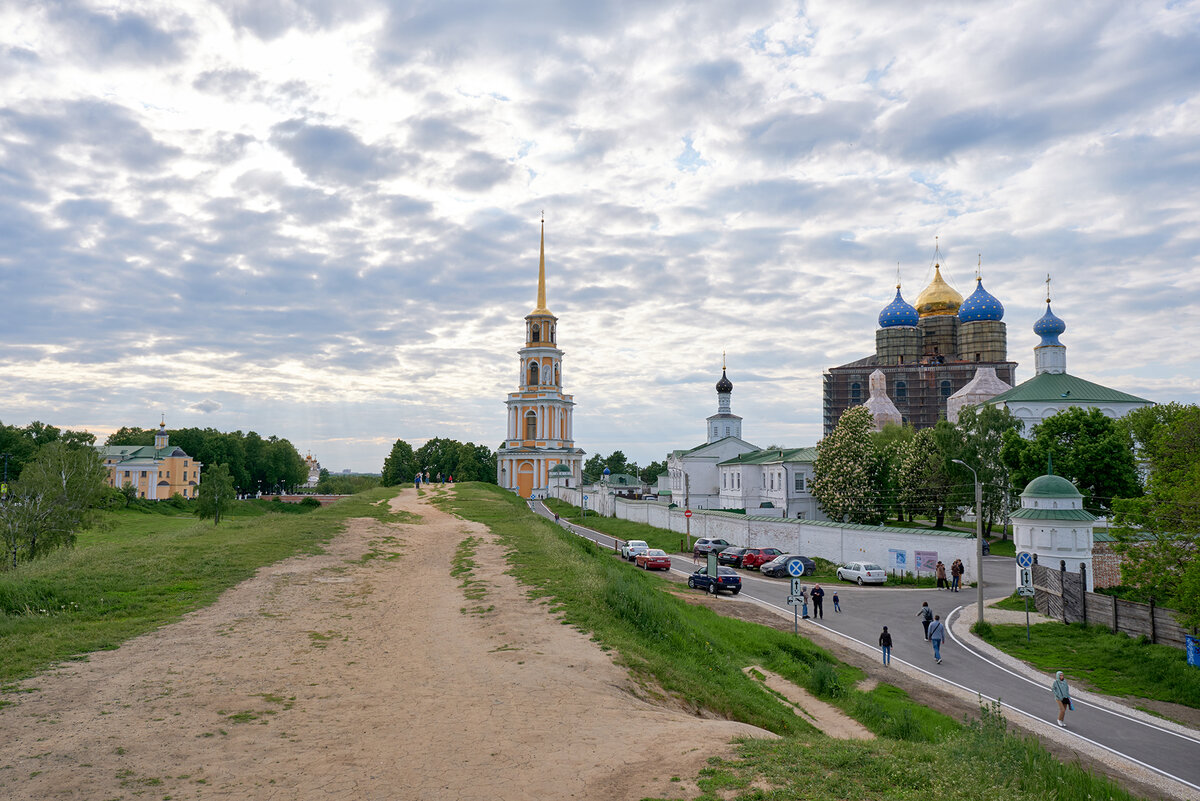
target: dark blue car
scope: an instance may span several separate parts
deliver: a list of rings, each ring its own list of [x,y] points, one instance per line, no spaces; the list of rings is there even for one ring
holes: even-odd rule
[[[703,589],[715,595],[721,590],[728,590],[733,594],[738,594],[741,589],[741,578],[735,570],[728,567],[720,566],[715,577],[708,575],[707,567],[702,567],[688,578],[688,586],[692,588]]]

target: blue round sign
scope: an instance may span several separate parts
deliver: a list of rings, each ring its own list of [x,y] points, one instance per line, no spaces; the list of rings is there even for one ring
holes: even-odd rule
[[[793,560],[788,563],[787,568],[790,575],[798,577],[804,575],[804,564],[798,560]]]
[[[1028,552],[1022,552],[1017,555],[1017,563],[1020,568],[1030,568],[1033,564],[1033,555]]]

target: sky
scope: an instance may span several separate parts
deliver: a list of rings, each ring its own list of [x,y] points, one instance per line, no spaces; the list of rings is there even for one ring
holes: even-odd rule
[[[1010,356],[1029,379],[1048,275],[1070,373],[1159,402],[1200,400],[1200,3],[1102,2],[847,3],[488,0],[384,3],[367,0],[0,1],[0,421],[21,426],[35,419],[104,436],[121,426],[211,427],[285,437],[333,470],[377,471],[396,438],[418,445],[435,435],[498,447],[505,434],[505,394],[516,389],[524,322],[536,299],[539,221],[544,210],[548,305],[559,318],[564,390],[574,395],[576,444],[590,454],[621,450],[642,464],[704,441],[704,418],[713,413],[724,351],[745,438],[758,445],[809,446],[821,439],[821,371],[872,353],[878,313],[894,296],[897,268],[910,303],[931,278],[935,243],[946,279],[966,296],[980,262],[985,287],[1005,305]]]

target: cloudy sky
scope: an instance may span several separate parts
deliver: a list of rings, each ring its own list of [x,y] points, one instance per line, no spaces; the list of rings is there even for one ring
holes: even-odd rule
[[[332,469],[378,470],[392,442],[443,436],[497,446],[504,435],[504,396],[516,386],[524,319],[535,302],[539,214],[545,209],[549,307],[559,316],[566,390],[575,394],[577,443],[592,454],[620,448],[643,463],[702,441],[724,349],[746,438],[760,445],[810,446],[821,437],[821,370],[872,353],[878,312],[893,296],[897,263],[910,302],[929,280],[936,236],[947,278],[966,295],[981,253],[985,286],[1003,302],[1019,380],[1032,376],[1032,332],[1050,272],[1071,373],[1158,401],[1200,402],[1200,4],[1187,2],[967,3],[496,1],[375,2],[371,0],[0,0],[0,421],[22,425],[34,419],[104,435],[122,425],[208,426],[282,435]]]

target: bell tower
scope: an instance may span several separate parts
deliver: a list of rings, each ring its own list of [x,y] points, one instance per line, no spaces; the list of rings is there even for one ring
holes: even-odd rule
[[[507,401],[507,432],[505,440],[497,455],[497,480],[500,486],[515,491],[524,498],[543,497],[549,487],[550,470],[559,465],[567,465],[570,475],[563,477],[568,486],[577,486],[581,478],[583,451],[573,445],[573,397],[562,392],[562,353],[557,344],[557,317],[547,308],[544,233],[544,216],[542,222],[536,307],[525,317],[524,346],[518,351],[519,361],[518,392],[509,393]]]

